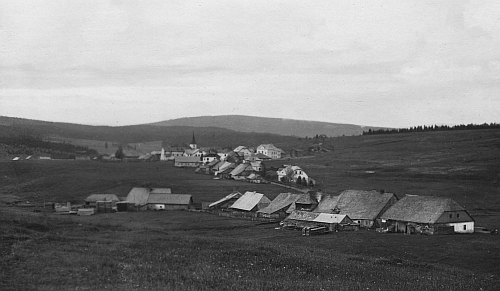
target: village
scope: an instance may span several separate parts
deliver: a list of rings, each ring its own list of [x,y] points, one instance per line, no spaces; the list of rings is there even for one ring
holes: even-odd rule
[[[194,134],[188,148],[166,149],[146,155],[150,161],[169,162],[178,168],[192,169],[199,174],[211,175],[216,179],[230,179],[251,183],[272,183],[288,189],[272,200],[265,194],[250,190],[243,193],[234,191],[216,201],[195,203],[192,194],[180,193],[173,193],[170,188],[133,187],[125,198],[112,194],[90,194],[81,205],[61,204],[57,203],[53,204],[56,213],[65,214],[90,215],[104,213],[139,211],[160,211],[179,210],[209,212],[215,215],[237,219],[246,219],[280,224],[278,228],[301,230],[304,236],[344,231],[357,231],[361,229],[373,229],[380,233],[395,232],[410,234],[434,234],[475,233],[475,221],[464,208],[450,198],[406,194],[403,198],[381,190],[356,190],[348,189],[336,194],[326,193],[314,187],[316,183],[300,166],[286,164],[278,168],[266,168],[265,161],[281,159],[284,151],[271,144],[263,144],[253,149],[243,146],[223,152],[206,152],[198,148]],[[481,232],[481,228],[476,226],[476,231]]]

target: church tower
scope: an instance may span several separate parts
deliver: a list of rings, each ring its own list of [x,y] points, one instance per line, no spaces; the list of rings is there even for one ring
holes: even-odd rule
[[[191,149],[197,149],[197,145],[195,139],[194,130],[193,132],[192,140],[190,144],[191,145],[189,145]]]

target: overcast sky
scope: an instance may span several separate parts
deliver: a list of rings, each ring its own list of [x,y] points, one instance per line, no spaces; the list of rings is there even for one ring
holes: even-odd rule
[[[120,125],[145,123],[190,116],[234,114],[395,127],[419,125],[500,122],[500,1],[330,1],[233,1],[117,1],[54,1],[0,1],[0,115],[25,118],[99,125]]]

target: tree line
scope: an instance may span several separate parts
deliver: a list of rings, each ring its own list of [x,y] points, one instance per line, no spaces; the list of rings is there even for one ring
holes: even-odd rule
[[[445,125],[418,126],[406,128],[388,129],[382,129],[374,130],[370,129],[367,131],[363,131],[363,135],[387,134],[398,133],[424,132],[435,131],[465,130],[488,129],[500,129],[500,124],[496,123],[492,123],[488,124],[487,123],[481,124],[475,124],[471,123],[469,124],[463,124],[451,126]]]
[[[93,155],[97,156],[98,152],[94,149],[89,149],[88,147],[75,145],[65,142],[61,143],[55,142],[45,141],[39,136],[35,136],[27,134],[11,134],[7,136],[0,136],[0,143],[15,148],[13,149],[18,149],[15,153],[20,155],[19,149],[22,149],[23,153],[29,155],[33,154],[35,150],[43,150],[56,153],[67,153],[78,154]]]

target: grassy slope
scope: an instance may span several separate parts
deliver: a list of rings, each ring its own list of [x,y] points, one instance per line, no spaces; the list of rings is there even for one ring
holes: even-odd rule
[[[1,207],[0,215],[1,254],[4,259],[0,264],[1,290],[38,289],[42,290],[73,289],[78,286],[96,290],[106,287],[117,290],[160,289],[198,290],[202,289],[243,290],[302,290],[306,289],[345,290],[377,289],[384,290],[499,290],[500,236],[481,235],[421,236],[407,236],[395,234],[378,234],[371,231],[347,232],[317,237],[302,237],[298,232],[273,229],[276,225],[255,225],[250,221],[227,219],[202,213],[182,212],[149,212],[79,217],[59,216],[49,213],[31,213],[27,209]],[[477,224],[498,228],[500,224],[499,187],[498,183],[500,131],[484,131],[432,133],[337,138],[335,144],[335,152],[318,157],[275,162],[276,165],[288,162],[300,165],[319,181],[321,188],[330,194],[345,189],[384,189],[395,192],[400,196],[404,193],[453,197],[474,215]],[[0,164],[1,198],[16,195],[23,199],[38,202],[46,200],[81,202],[89,193],[115,193],[123,197],[134,186],[169,186],[177,193],[192,193],[197,201],[212,201],[232,191],[258,190],[272,198],[283,189],[268,185],[256,185],[231,181],[219,181],[162,163],[116,163],[41,161],[23,161],[18,163],[6,162]]]

